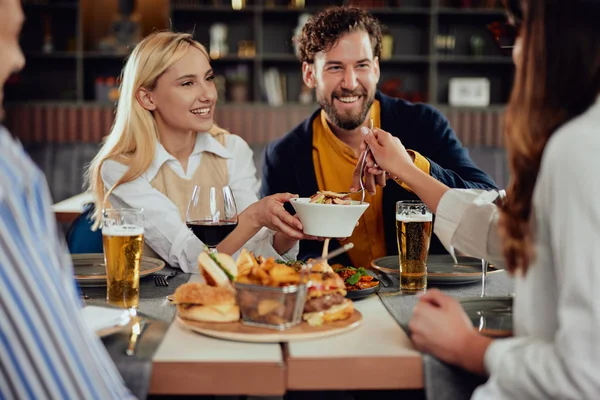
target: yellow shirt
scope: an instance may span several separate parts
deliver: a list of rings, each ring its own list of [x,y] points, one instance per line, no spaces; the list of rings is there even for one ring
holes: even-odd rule
[[[352,148],[340,140],[331,130],[326,119],[325,111],[321,111],[320,116],[313,121],[313,162],[319,190],[327,190],[346,193],[351,185],[353,172],[357,164],[358,160]],[[354,246],[349,252],[349,257],[354,267],[369,267],[372,260],[387,255],[383,220],[382,203],[382,197],[383,191],[379,188],[374,196],[365,192],[365,201],[370,205],[360,219],[351,237],[341,243],[353,242]],[[430,174],[430,162],[418,152],[411,151],[415,159],[415,165],[426,173]],[[375,128],[379,128],[381,124],[379,101],[375,100],[371,108],[370,113]],[[351,195],[353,200],[361,200],[361,193]],[[398,181],[405,189],[410,190],[406,185]]]
[[[320,117],[315,118],[313,122],[313,161],[319,189],[340,192],[348,191],[351,185],[353,172],[358,161],[352,148],[337,138],[330,128],[326,120],[325,112],[321,111]],[[366,192],[365,201],[370,205],[360,219],[359,224],[355,229],[351,237],[342,243],[351,242],[355,245],[349,252],[349,256],[353,265],[357,267],[367,267],[373,259],[387,255],[386,251],[382,213],[382,190],[377,190],[374,196]],[[376,99],[371,108],[370,113],[374,123],[374,127],[380,127],[380,104]],[[355,200],[361,200],[361,192],[350,196]]]

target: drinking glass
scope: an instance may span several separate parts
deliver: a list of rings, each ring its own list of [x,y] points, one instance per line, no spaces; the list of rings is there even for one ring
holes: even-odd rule
[[[402,292],[413,292],[426,290],[427,284],[427,261],[432,231],[432,213],[422,201],[398,201],[396,204],[396,221],[397,241],[399,254],[400,274],[400,288]]]
[[[107,280],[107,303],[128,309],[137,309],[139,302],[139,290],[140,266],[144,242],[144,226],[143,211],[139,209],[104,209],[102,216],[102,227],[103,249]]]
[[[482,271],[482,288],[481,297],[485,297],[486,295],[486,283],[487,273],[489,262],[484,259],[481,259]]]
[[[489,263],[489,262],[484,259],[481,259],[482,271],[482,288],[481,297],[485,297],[486,295],[486,290],[487,274]],[[498,196],[495,201],[496,206],[501,206],[504,202],[506,199],[506,191],[504,190],[498,190]]]
[[[186,224],[192,231],[208,248],[210,253],[217,253],[216,247],[223,240],[233,231],[238,224],[238,215],[234,197],[230,187],[228,186],[195,186],[190,200],[188,206],[186,216]]]

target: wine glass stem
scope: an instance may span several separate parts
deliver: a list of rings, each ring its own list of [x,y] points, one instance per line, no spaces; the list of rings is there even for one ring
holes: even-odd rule
[[[481,297],[485,297],[486,295],[486,279],[488,266],[488,262],[486,260],[482,259],[481,261],[482,269],[482,290]]]

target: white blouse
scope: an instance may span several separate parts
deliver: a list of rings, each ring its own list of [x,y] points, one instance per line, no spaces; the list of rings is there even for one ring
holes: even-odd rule
[[[197,257],[204,250],[204,245],[185,225],[175,204],[163,194],[152,187],[150,183],[164,163],[181,178],[190,179],[200,164],[204,152],[210,152],[227,159],[229,183],[233,193],[239,213],[258,200],[257,193],[258,185],[252,151],[248,145],[241,137],[234,135],[226,135],[225,147],[208,133],[198,133],[195,146],[188,160],[188,167],[186,172],[179,161],[169,153],[161,144],[157,142],[154,159],[146,172],[135,180],[118,186],[111,194],[109,200],[113,207],[128,207],[144,209],[145,225],[145,242],[170,265],[192,273],[198,272],[197,265]],[[275,231],[263,228],[243,246],[258,255],[278,258],[295,259],[298,252],[298,243],[284,255],[279,255],[273,247],[273,238]],[[113,160],[108,160],[102,165],[101,174],[105,187],[110,188],[126,171],[128,167]],[[239,251],[232,256],[237,257]]]
[[[598,177],[600,169],[600,103],[598,100],[588,111],[563,126],[552,136],[544,152],[533,198],[532,224],[536,257],[525,276],[519,274],[515,277],[514,324],[515,337],[493,341],[485,353],[485,365],[490,376],[488,382],[477,389],[473,395],[473,399],[595,399],[600,399],[600,184]],[[497,232],[498,210],[491,202],[497,195],[478,191],[452,189],[443,196],[438,206],[435,229],[438,236],[448,249],[452,246],[472,256],[503,264],[499,237]]]

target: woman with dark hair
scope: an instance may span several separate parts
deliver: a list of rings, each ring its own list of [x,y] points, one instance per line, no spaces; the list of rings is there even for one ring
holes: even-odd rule
[[[503,265],[515,278],[514,319],[514,338],[493,340],[476,332],[457,301],[433,288],[420,298],[409,325],[416,348],[475,373],[489,374],[489,381],[475,391],[474,398],[482,399],[600,399],[600,298],[597,293],[600,281],[600,182],[597,177],[600,162],[600,0],[522,0],[523,18],[519,32],[520,52],[516,52],[516,79],[507,110],[505,136],[511,174],[506,199],[500,207],[494,204],[496,193],[451,189],[418,170],[398,139],[381,130],[362,132],[378,167],[370,161],[369,173],[376,174],[384,170],[410,187],[436,214],[435,232],[448,249],[456,248],[470,255]]]

